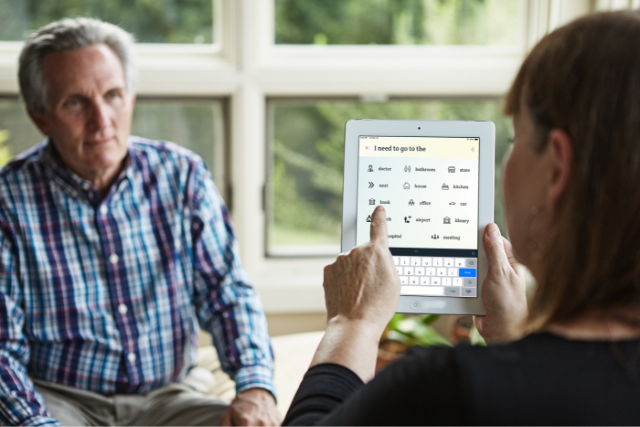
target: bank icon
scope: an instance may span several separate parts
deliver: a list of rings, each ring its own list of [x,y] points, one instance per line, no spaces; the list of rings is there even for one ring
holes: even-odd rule
[[[370,200],[369,198],[369,205],[375,205],[375,199],[371,198]]]
[[[410,189],[410,184],[407,182],[405,182],[403,186],[404,189]]]
[[[443,222],[443,224],[450,224],[450,218],[448,217],[444,217]]]
[[[412,199],[410,199],[409,203],[408,201],[409,206],[414,206],[415,204],[414,200]]]
[[[454,166],[449,166],[448,168],[448,172],[451,173],[455,173],[456,169]]]
[[[374,172],[373,167],[372,165],[369,165],[367,171],[370,172]]]
[[[449,190],[449,186],[445,183],[443,183],[442,188],[441,186],[442,190]]]

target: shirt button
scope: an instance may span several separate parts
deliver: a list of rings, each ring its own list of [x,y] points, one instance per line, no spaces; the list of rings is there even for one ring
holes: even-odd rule
[[[102,205],[100,208],[100,213],[104,215],[106,215],[108,211],[108,207],[106,205]]]
[[[123,315],[127,313],[128,311],[128,307],[124,304],[120,304],[118,307],[118,309],[119,313]]]
[[[127,359],[132,363],[136,361],[136,354],[134,353],[130,353],[127,355]]]
[[[116,254],[112,254],[109,256],[109,260],[111,264],[117,264],[119,260],[119,256]]]

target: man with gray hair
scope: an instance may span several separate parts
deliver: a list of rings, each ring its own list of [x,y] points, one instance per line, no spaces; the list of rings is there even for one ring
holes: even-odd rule
[[[259,300],[240,265],[236,241],[226,209],[201,158],[174,144],[129,136],[135,98],[132,36],[115,26],[92,19],[79,18],[59,21],[42,28],[27,40],[20,56],[19,82],[29,116],[48,139],[19,156],[0,171],[0,421],[6,424],[137,425],[279,424],[272,378],[273,360],[264,314]],[[237,396],[230,405],[201,391],[193,377],[199,326],[211,333],[223,367],[236,381]]]

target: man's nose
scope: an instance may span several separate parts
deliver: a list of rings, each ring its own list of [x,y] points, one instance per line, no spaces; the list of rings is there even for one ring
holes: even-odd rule
[[[90,121],[90,125],[93,131],[98,131],[103,129],[108,126],[109,122],[109,106],[103,103],[98,102],[94,104]]]

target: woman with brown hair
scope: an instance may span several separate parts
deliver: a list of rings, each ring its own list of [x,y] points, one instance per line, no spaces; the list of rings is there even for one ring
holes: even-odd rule
[[[544,37],[524,62],[507,97],[506,113],[513,116],[515,136],[513,149],[505,167],[503,184],[507,222],[511,243],[502,237],[495,223],[487,226],[483,237],[490,271],[481,289],[487,315],[474,320],[489,347],[419,348],[390,366],[365,385],[373,375],[378,339],[396,307],[400,284],[388,248],[386,223],[383,207],[376,207],[371,225],[371,241],[340,257],[325,269],[324,283],[328,316],[325,335],[287,415],[285,424],[373,425],[472,424],[640,424],[640,158],[640,15],[630,12],[594,14],[575,21]],[[526,301],[521,263],[528,267],[538,283],[529,308]]]

